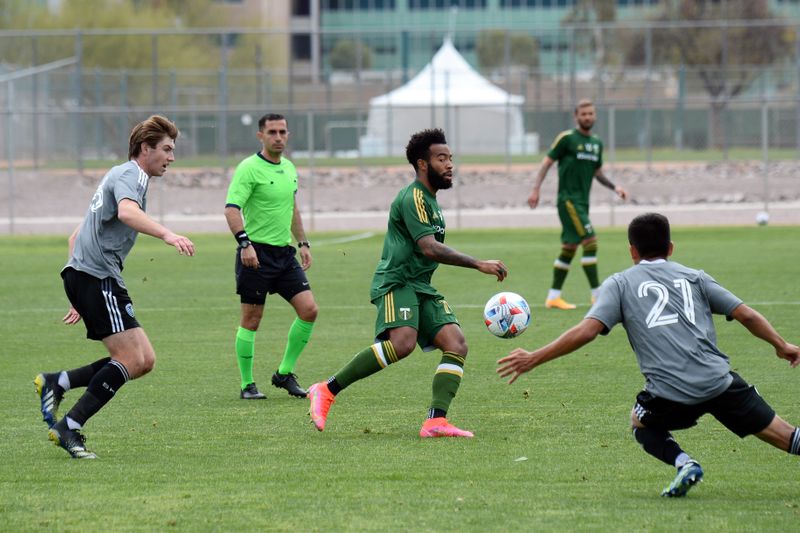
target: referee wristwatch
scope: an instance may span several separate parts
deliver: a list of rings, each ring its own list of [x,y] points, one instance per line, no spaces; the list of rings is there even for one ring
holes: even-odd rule
[[[238,248],[241,250],[245,249],[251,246],[251,241],[244,239],[239,242]]]
[[[297,245],[298,249],[302,247],[306,247],[310,249],[311,246],[309,241],[301,241],[297,243]]]

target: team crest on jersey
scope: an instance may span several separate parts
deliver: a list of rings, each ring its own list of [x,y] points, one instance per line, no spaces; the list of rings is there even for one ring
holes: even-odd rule
[[[95,212],[100,209],[103,205],[103,193],[101,188],[98,188],[94,195],[90,204],[90,211]]]
[[[401,307],[400,309],[399,307],[399,312],[403,320],[407,320],[411,319],[412,316],[411,309],[407,307]]]
[[[129,303],[125,305],[125,310],[127,313],[131,318],[135,318],[135,315],[133,307],[131,303]]]

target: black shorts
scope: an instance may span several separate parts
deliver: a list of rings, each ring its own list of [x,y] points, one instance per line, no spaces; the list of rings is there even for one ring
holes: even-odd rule
[[[87,338],[95,340],[101,340],[114,334],[141,326],[135,317],[132,301],[126,289],[120,286],[114,278],[109,277],[101,279],[69,267],[61,272],[66,294],[71,304],[81,316],[87,330]]]
[[[310,289],[309,281],[296,258],[296,249],[292,246],[275,246],[253,242],[252,245],[257,254],[259,265],[257,269],[249,268],[242,265],[239,251],[237,250],[235,263],[236,285],[236,291],[240,296],[241,303],[263,305],[268,294],[278,294],[288,302],[297,294]]]
[[[750,385],[735,372],[730,372],[733,380],[729,388],[716,397],[698,404],[689,405],[657,397],[646,391],[642,391],[638,394],[635,409],[636,416],[644,426],[666,430],[683,429],[694,426],[702,415],[709,413],[727,428],[742,438],[748,435],[762,432],[772,421],[776,413],[758,393],[754,386]]]

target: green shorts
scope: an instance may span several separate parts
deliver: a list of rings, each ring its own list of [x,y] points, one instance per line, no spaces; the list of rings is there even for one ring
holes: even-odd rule
[[[561,239],[563,243],[578,244],[587,239],[595,237],[594,229],[588,215],[588,205],[573,203],[570,199],[557,204],[558,213],[562,226],[562,232]]]
[[[417,330],[417,344],[425,351],[430,351],[434,349],[433,341],[437,333],[444,325],[453,323],[459,325],[457,318],[448,304],[441,296],[435,296],[416,292],[413,288],[404,286],[396,288],[390,292],[371,301],[377,308],[377,314],[375,330],[375,337],[379,340],[388,340],[388,330],[403,326],[410,326]]]

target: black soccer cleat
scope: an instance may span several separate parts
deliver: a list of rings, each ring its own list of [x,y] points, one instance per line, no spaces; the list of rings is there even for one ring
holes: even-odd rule
[[[255,400],[266,399],[266,395],[265,395],[258,390],[254,382],[249,384],[245,388],[241,390],[240,395],[240,399],[251,400]]]
[[[299,398],[306,398],[308,394],[306,390],[300,387],[297,381],[295,373],[283,374],[277,372],[272,375],[272,382],[273,386],[287,390],[290,395]]]
[[[40,400],[40,409],[45,423],[51,428],[56,424],[58,408],[63,398],[64,391],[58,384],[58,374],[39,373],[34,379],[35,390]]]
[[[66,423],[62,420],[62,424],[56,425],[49,430],[48,436],[51,441],[65,450],[75,459],[97,459],[96,454],[88,450],[85,445],[85,436],[81,434],[79,430],[71,430],[66,427]]]

